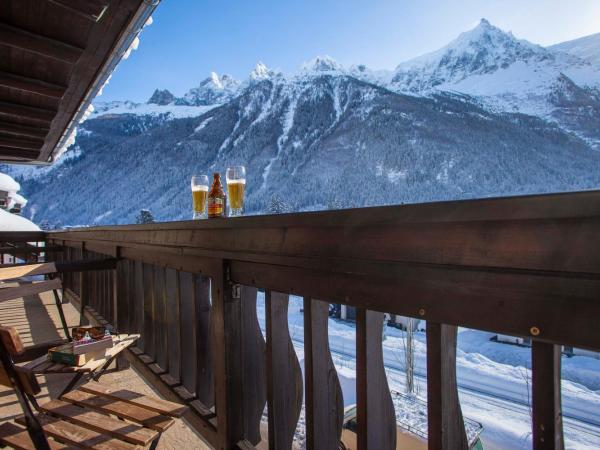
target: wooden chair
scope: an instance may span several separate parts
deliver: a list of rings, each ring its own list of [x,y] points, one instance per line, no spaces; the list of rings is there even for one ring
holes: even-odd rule
[[[37,264],[24,264],[8,267],[0,268],[0,281],[5,282],[14,281],[18,285],[4,287],[0,287],[0,302],[45,292],[52,291],[65,336],[69,341],[71,338],[62,305],[62,302],[58,294],[58,290],[62,288],[62,281],[57,275],[57,266],[53,263],[39,263]],[[46,275],[49,279],[42,281],[22,281],[23,276]]]
[[[188,410],[186,406],[127,390],[108,386],[95,382],[90,382],[57,399],[38,406],[34,396],[41,391],[34,374],[14,365],[13,357],[25,351],[16,329],[12,327],[0,327],[0,383],[9,386],[14,389],[24,414],[13,422],[6,422],[0,425],[0,443],[19,449],[60,449],[74,446],[90,449],[124,449],[146,448],[155,449],[163,432],[173,425],[175,419],[180,417]]]

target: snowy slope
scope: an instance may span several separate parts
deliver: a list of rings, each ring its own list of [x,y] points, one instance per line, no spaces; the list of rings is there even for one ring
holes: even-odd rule
[[[129,101],[124,101],[102,102],[94,102],[95,109],[91,116],[93,118],[108,115],[115,115],[128,114],[154,116],[165,116],[170,119],[201,116],[215,105],[177,105],[171,104],[161,105],[153,103],[137,103]]]
[[[41,229],[39,227],[29,220],[25,218],[15,214],[10,213],[0,208],[0,231],[38,231]]]
[[[596,67],[600,67],[600,33],[595,34],[557,44],[547,47],[549,50],[564,52],[588,60]]]

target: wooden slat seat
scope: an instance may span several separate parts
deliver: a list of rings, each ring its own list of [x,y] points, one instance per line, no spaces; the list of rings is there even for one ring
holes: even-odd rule
[[[19,426],[11,422],[6,422],[0,425],[0,442],[15,449],[24,450],[36,450],[35,446],[30,437],[26,429]],[[51,450],[60,450],[74,448],[73,446],[68,446],[51,439],[47,440]]]
[[[139,448],[139,447],[106,434],[56,418],[42,414],[37,414],[36,416],[40,422],[46,435],[65,443],[86,448],[102,450],[131,450]],[[17,423],[26,426],[23,415],[15,420]]]
[[[154,411],[161,414],[173,417],[180,417],[186,412],[187,407],[178,403],[172,402],[154,397],[146,396],[129,390],[112,388],[97,382],[90,382],[78,388],[79,390],[90,393],[104,396],[112,399],[119,400]]]
[[[123,421],[107,415],[60,400],[53,400],[40,406],[40,409],[46,413],[61,419],[90,429],[99,432],[106,433],[114,437],[136,445],[146,446],[158,436],[158,432],[133,423]]]
[[[115,415],[140,424],[144,426],[160,432],[165,432],[174,423],[174,419],[151,410],[119,400],[117,400],[79,390],[74,390],[63,395],[60,399],[84,407],[90,408],[105,413]]]

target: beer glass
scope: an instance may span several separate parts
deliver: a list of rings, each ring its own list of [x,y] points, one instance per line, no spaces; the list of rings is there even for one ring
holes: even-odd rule
[[[207,211],[206,209],[208,192],[209,188],[208,179],[207,175],[193,175],[191,181],[191,185],[193,205],[193,219],[207,218]]]
[[[230,217],[238,216],[242,215],[246,178],[246,171],[244,166],[235,166],[227,168],[226,177],[228,193],[228,201],[230,209]]]

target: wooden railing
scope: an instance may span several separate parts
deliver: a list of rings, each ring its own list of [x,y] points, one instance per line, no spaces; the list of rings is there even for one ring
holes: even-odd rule
[[[0,232],[0,265],[5,264],[11,264],[22,262],[36,262],[43,258],[47,250],[53,251],[55,248],[46,249],[41,244],[45,241],[46,233],[42,232]]]
[[[396,420],[382,360],[383,312],[427,320],[427,362],[428,444],[430,449],[465,449],[467,444],[456,384],[456,335],[458,326],[532,338],[532,428],[534,449],[563,448],[560,389],[560,344],[600,350],[600,192],[581,193],[425,204],[338,211],[83,229],[49,233],[48,244],[67,248],[58,258],[76,259],[112,256],[120,259],[115,272],[92,272],[65,279],[65,285],[92,313],[115,325],[119,330],[143,334],[131,360],[164,391],[192,405],[200,432],[216,448],[251,448],[261,440],[261,420],[267,404],[269,448],[290,449],[304,399],[307,449],[338,449],[343,415],[342,393],[328,344],[328,303],[340,303],[356,307],[357,403],[357,444],[360,449],[395,449]],[[304,297],[304,381],[288,330],[287,309],[290,294]],[[256,309],[257,289],[265,291],[266,340],[259,327]]]

